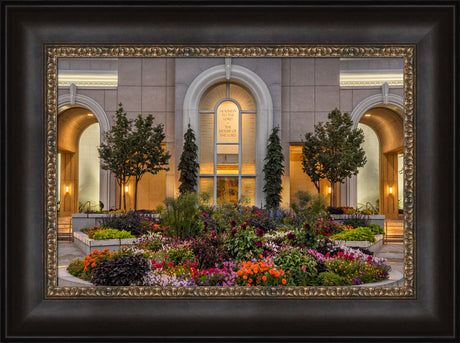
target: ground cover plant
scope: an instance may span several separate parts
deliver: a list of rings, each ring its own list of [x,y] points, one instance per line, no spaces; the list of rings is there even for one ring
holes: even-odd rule
[[[106,222],[123,223],[116,228],[132,228],[137,238],[134,245],[121,248],[118,252],[94,251],[83,260],[73,260],[68,269],[72,275],[88,280],[95,285],[116,286],[136,285],[170,287],[199,287],[203,286],[226,287],[243,287],[330,286],[355,285],[380,281],[389,277],[390,267],[386,260],[374,256],[368,251],[341,246],[338,241],[357,239],[373,240],[375,234],[381,231],[380,227],[372,225],[357,228],[314,215],[309,218],[303,214],[301,224],[295,212],[236,205],[228,205],[215,207],[201,206],[192,199],[193,194],[186,194],[178,202],[168,203],[160,222],[150,216],[122,214],[123,218]],[[91,229],[95,233],[114,230],[100,227]],[[138,222],[134,223],[134,218],[138,218]]]

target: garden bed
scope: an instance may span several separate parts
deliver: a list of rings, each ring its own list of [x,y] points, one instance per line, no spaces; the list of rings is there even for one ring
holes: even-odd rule
[[[72,215],[72,228],[73,232],[80,232],[81,229],[86,228],[90,228],[100,224],[103,219],[105,218],[122,215],[116,213],[110,214],[112,213],[76,213]],[[157,214],[143,214],[146,216],[151,216],[158,219],[159,215]]]
[[[84,254],[88,254],[95,250],[103,251],[101,250],[107,249],[114,252],[118,251],[122,246],[132,246],[137,243],[137,238],[115,239],[98,240],[90,239],[85,233],[79,232],[73,232],[74,239],[74,243]]]
[[[384,240],[384,234],[374,235],[376,242],[372,243],[368,241],[334,241],[341,245],[349,247],[358,248],[364,248],[372,252],[375,252],[382,247]]]
[[[384,228],[385,222],[385,215],[370,215],[358,214],[360,215],[352,214],[330,214],[331,219],[335,221],[342,222],[343,222],[348,219],[361,218],[365,220],[370,224],[376,224]]]

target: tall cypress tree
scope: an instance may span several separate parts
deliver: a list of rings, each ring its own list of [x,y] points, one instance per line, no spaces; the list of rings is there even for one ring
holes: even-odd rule
[[[180,158],[180,162],[178,168],[180,172],[180,176],[179,180],[181,184],[179,188],[180,193],[183,194],[189,192],[194,191],[197,184],[197,177],[199,165],[198,161],[198,147],[195,141],[195,134],[189,123],[186,133],[184,135],[184,140],[183,151]]]
[[[265,194],[266,207],[271,208],[278,208],[281,201],[282,181],[282,177],[284,174],[284,156],[282,152],[282,148],[279,136],[279,127],[274,127],[269,137],[267,149],[267,153],[263,170],[265,183],[263,190]]]

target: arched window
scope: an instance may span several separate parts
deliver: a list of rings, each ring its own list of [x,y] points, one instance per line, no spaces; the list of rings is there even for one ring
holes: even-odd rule
[[[238,201],[249,206],[255,205],[256,197],[256,106],[252,95],[243,87],[234,83],[227,82],[215,85],[204,94],[200,104],[200,172],[199,193],[207,195],[207,203],[212,204],[237,203]]]

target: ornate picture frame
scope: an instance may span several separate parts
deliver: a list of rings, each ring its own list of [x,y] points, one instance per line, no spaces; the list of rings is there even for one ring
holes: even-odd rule
[[[114,341],[224,341],[284,341],[407,340],[419,339],[455,341],[458,337],[454,300],[456,296],[455,244],[459,242],[455,234],[455,193],[451,185],[456,185],[455,116],[455,13],[458,4],[419,6],[408,3],[394,5],[383,2],[373,6],[327,3],[284,4],[273,1],[263,5],[252,3],[158,3],[89,5],[58,5],[48,2],[25,5],[2,0],[3,45],[2,54],[2,75],[6,76],[2,88],[3,111],[2,118],[2,221],[5,228],[2,232],[2,340],[93,340],[97,337]],[[67,56],[157,56],[172,57],[213,56],[289,56],[293,57],[356,56],[399,56],[404,58],[404,100],[405,180],[406,186],[404,287],[316,287],[234,291],[205,287],[193,290],[132,287],[58,287],[57,282],[56,176],[57,58]]]

